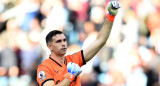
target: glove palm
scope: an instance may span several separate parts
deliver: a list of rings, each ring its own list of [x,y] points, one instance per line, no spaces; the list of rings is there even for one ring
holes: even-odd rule
[[[78,65],[79,64],[77,64],[70,62],[67,64],[67,67],[68,73],[65,74],[65,77],[68,78],[71,82],[75,80],[75,79],[82,71]]]
[[[82,71],[78,65],[79,64],[77,64],[70,62],[67,64],[67,68],[68,72],[72,74],[76,77],[82,72]]]

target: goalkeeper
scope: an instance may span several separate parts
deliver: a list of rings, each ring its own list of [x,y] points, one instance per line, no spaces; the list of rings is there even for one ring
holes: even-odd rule
[[[110,34],[114,20],[115,16],[117,15],[118,9],[120,6],[119,2],[115,1],[112,1],[107,4],[107,9],[109,12],[106,16],[105,22],[104,23],[95,41],[87,48],[76,53],[72,55],[69,55],[65,56],[67,49],[67,45],[66,38],[62,32],[57,30],[54,30],[48,33],[48,34],[46,37],[46,43],[48,48],[50,49],[51,53],[48,59],[44,60],[38,67],[37,72],[37,82],[38,82],[40,86],[81,86],[79,73],[80,75],[81,71],[80,67],[93,58],[96,53],[104,46]]]

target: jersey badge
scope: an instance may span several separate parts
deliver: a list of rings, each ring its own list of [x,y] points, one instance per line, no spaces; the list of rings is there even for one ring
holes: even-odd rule
[[[38,77],[39,79],[40,77],[40,81],[41,81],[46,78],[45,72],[44,71],[40,71]]]

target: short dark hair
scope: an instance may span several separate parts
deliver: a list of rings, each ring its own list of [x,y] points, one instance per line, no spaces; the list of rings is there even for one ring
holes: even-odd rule
[[[52,41],[53,41],[52,38],[54,36],[58,34],[63,34],[63,32],[58,30],[52,30],[54,31],[50,31],[47,35],[46,38],[46,42],[47,44]]]

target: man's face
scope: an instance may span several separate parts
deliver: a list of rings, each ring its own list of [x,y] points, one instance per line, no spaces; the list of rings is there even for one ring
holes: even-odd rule
[[[67,49],[67,45],[66,38],[64,35],[65,34],[58,34],[52,37],[53,41],[49,44],[52,44],[50,46],[50,50],[54,52],[53,53],[57,54],[58,55],[62,55],[62,56],[66,54]]]

